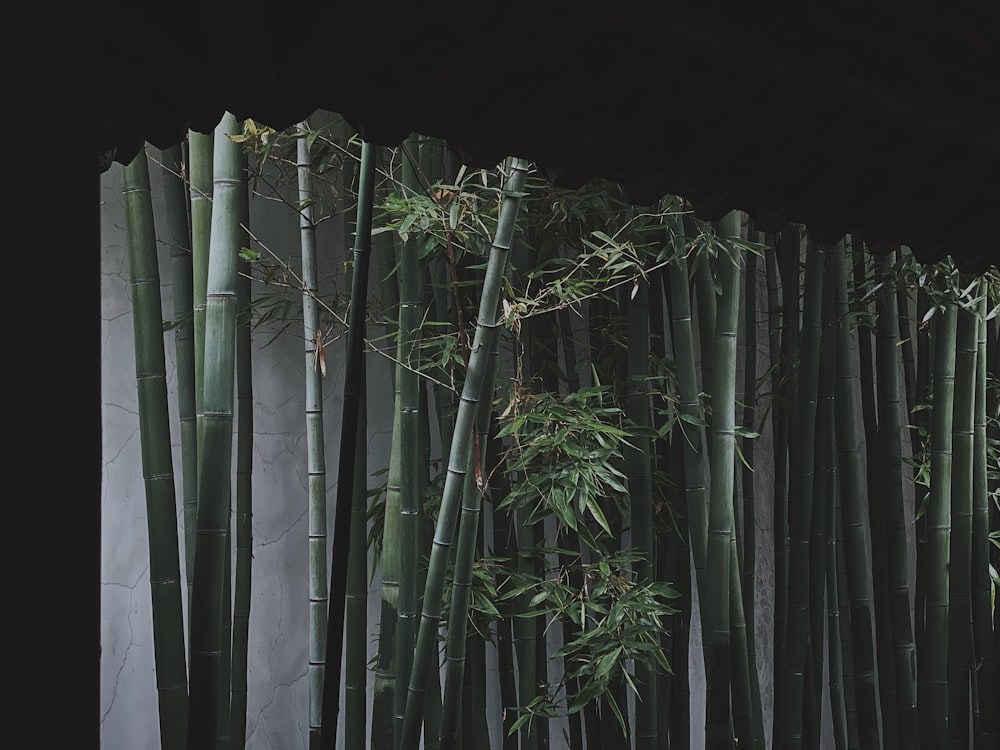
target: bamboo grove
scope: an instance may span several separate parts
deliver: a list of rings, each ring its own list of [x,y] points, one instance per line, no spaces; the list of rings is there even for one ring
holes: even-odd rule
[[[903,247],[875,258],[855,236],[824,246],[798,226],[763,235],[740,212],[702,223],[682,200],[667,195],[655,206],[630,206],[615,185],[594,181],[578,190],[554,188],[513,156],[494,170],[468,170],[441,142],[415,135],[393,150],[359,142],[340,124],[280,132],[226,115],[213,136],[192,133],[186,145],[148,156],[162,166],[166,221],[154,229],[147,154],[123,170],[149,545],[161,748],[247,747],[252,574],[253,493],[253,353],[261,337],[292,336],[304,342],[305,367],[303,426],[309,525],[300,552],[308,561],[308,709],[296,717],[310,748],[529,750],[595,750],[706,748],[993,748],[1000,742],[995,600],[1000,532],[998,276],[964,277],[947,262],[921,267]],[[392,452],[385,467],[368,455],[367,414],[391,395],[368,390],[366,370],[391,368]],[[255,238],[251,195],[283,198],[301,230],[278,251]],[[164,348],[173,338],[182,476],[173,478]],[[174,311],[161,310],[156,240],[170,250]],[[346,375],[339,414],[323,409],[333,357],[342,357]],[[333,217],[344,224],[343,245],[320,247],[315,227]],[[380,621],[367,622],[368,581],[381,592]],[[327,445],[339,456],[335,492],[327,479]],[[365,663],[373,633],[377,655]]]

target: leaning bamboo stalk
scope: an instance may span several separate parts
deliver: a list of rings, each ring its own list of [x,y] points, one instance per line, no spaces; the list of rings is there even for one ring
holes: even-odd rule
[[[459,730],[463,707],[468,701],[463,701],[466,672],[466,656],[468,641],[468,617],[473,565],[478,545],[477,538],[480,525],[480,510],[486,479],[484,470],[488,434],[492,413],[492,397],[497,365],[499,337],[495,337],[490,353],[492,363],[487,369],[484,386],[484,397],[479,403],[476,419],[474,452],[478,446],[478,455],[473,453],[464,483],[452,584],[452,597],[448,623],[445,660],[445,677],[440,734],[442,750],[455,750],[458,746]],[[462,727],[465,737],[465,745],[470,747],[469,733],[479,733],[476,725],[465,723]]]
[[[839,407],[835,410],[836,437],[844,533],[844,552],[850,602],[850,623],[854,657],[855,689],[861,743],[863,747],[877,750],[881,745],[878,723],[878,698],[875,681],[875,656],[872,630],[874,623],[872,597],[865,534],[866,516],[860,458],[861,447],[857,418],[859,399],[857,379],[853,364],[857,341],[851,322],[847,291],[847,257],[843,243],[838,243],[834,264],[837,327],[836,358],[837,389],[836,398]]]
[[[374,196],[374,147],[365,141],[362,148],[353,260],[352,282],[345,361],[345,376],[338,470],[338,480],[331,561],[330,586],[326,642],[326,664],[323,681],[320,744],[321,750],[333,750],[336,746],[344,636],[348,566],[350,556],[352,512],[355,483],[356,454],[358,450],[357,437],[361,400],[365,330],[366,301],[371,251],[371,233]]]
[[[971,588],[972,582],[974,431],[977,356],[978,352],[978,322],[975,310],[963,306],[958,311],[956,338],[955,388],[954,395],[951,512],[952,522],[949,571],[948,717],[949,747],[968,748],[970,744],[969,729],[971,676],[973,671]]]
[[[308,528],[309,624],[308,667],[309,700],[308,704],[309,746],[315,750],[319,745],[322,716],[322,693],[325,665],[328,594],[327,567],[327,513],[323,394],[323,381],[325,374],[324,333],[319,321],[318,294],[318,274],[313,201],[312,164],[307,137],[297,139],[297,170],[304,341],[305,405]],[[308,130],[305,122],[299,124],[299,129]]]
[[[819,370],[821,307],[826,247],[817,245],[809,250],[806,263],[801,353],[797,391],[794,437],[792,445],[789,509],[788,619],[784,647],[785,651],[782,690],[782,749],[789,750],[801,747],[803,742],[803,702],[809,627],[809,552],[815,448],[817,398]]]
[[[480,303],[480,315],[458,412],[449,463],[427,574],[422,613],[415,652],[400,746],[402,750],[413,750],[417,746],[428,672],[435,660],[437,627],[439,622],[445,573],[465,474],[471,449],[471,439],[476,408],[481,399],[485,374],[483,366],[487,363],[492,340],[498,333],[499,323],[490,316],[497,310],[503,273],[509,254],[522,192],[527,165],[518,158],[511,161],[511,172],[505,187],[496,234],[491,250]]]
[[[189,604],[194,580],[194,560],[197,527],[198,457],[200,453],[200,418],[203,413],[204,357],[205,351],[205,318],[208,266],[211,232],[214,135],[190,131],[188,139],[189,151],[191,247],[192,259],[192,315],[194,358],[194,395],[196,419],[196,447],[193,462],[195,473],[195,490],[193,498],[186,498],[185,515],[194,517],[194,523],[185,528],[185,539]]]
[[[916,657],[912,631],[909,586],[909,566],[907,558],[907,528],[909,524],[903,503],[902,436],[899,337],[899,315],[892,268],[896,256],[894,252],[876,259],[876,271],[883,284],[882,293],[876,297],[877,329],[876,351],[877,393],[879,433],[879,456],[882,469],[879,496],[870,498],[870,502],[883,504],[886,521],[891,626],[893,635],[896,694],[896,711],[899,729],[899,740],[903,747],[913,747],[917,744],[916,729]]]
[[[236,313],[236,283],[239,239],[240,147],[227,136],[236,134],[237,122],[228,112],[216,128],[211,242],[206,294],[203,413],[199,444],[199,489],[198,524],[190,622],[191,644],[191,678],[189,698],[189,750],[208,750],[216,745],[220,710],[218,689],[223,638],[228,639],[229,633],[223,633],[224,578],[230,554],[226,544],[230,512],[230,486],[233,415]]]
[[[170,440],[159,272],[147,157],[143,149],[123,171],[123,181],[133,317],[141,454],[149,538],[149,569],[161,748],[175,750],[184,747],[187,721],[187,683],[176,515],[176,503]]]
[[[927,558],[926,604],[924,642],[918,645],[918,690],[921,748],[937,750],[945,747],[947,738],[949,582],[948,568],[950,553],[951,519],[951,489],[957,310],[955,302],[949,298],[937,313],[938,320],[935,339],[931,449],[931,471],[932,483],[927,514],[927,539],[925,547]]]
[[[183,511],[185,539],[185,573],[189,592],[193,580],[194,534],[197,524],[197,447],[195,385],[195,354],[193,316],[193,293],[191,233],[188,217],[189,192],[185,182],[184,160],[181,146],[177,145],[161,151],[166,217],[164,240],[170,247],[172,263],[171,287],[174,313],[174,333],[178,407],[180,427]]]

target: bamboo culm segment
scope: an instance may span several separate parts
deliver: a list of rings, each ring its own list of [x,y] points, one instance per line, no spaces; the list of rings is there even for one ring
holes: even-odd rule
[[[309,691],[309,744],[313,750],[318,747],[322,717],[322,695],[325,666],[328,595],[327,566],[327,548],[326,475],[323,402],[323,381],[326,367],[323,349],[323,331],[319,323],[318,290],[318,271],[313,204],[312,166],[307,137],[297,139],[297,168],[303,316],[305,391],[305,412],[308,509],[309,631],[308,675]],[[306,131],[306,123],[300,123],[299,128]]]
[[[947,679],[949,604],[949,570],[951,523],[951,494],[954,393],[955,379],[957,307],[952,299],[934,316],[938,318],[934,339],[933,405],[931,443],[931,475],[933,479],[927,511],[927,539],[925,547],[927,573],[924,642],[918,645],[918,691],[921,749],[938,750],[947,744],[948,683]]]
[[[783,750],[795,750],[803,745],[803,703],[809,634],[809,542],[812,519],[811,508],[813,484],[820,348],[821,305],[826,252],[824,246],[818,245],[807,251],[801,354],[790,465],[791,469],[789,503],[789,563],[787,623],[782,694]]]
[[[470,454],[476,409],[481,398],[485,379],[484,365],[488,362],[492,339],[498,335],[499,323],[495,320],[504,270],[509,254],[521,199],[527,164],[516,158],[511,161],[511,169],[503,194],[498,225],[490,253],[480,304],[480,314],[458,412],[447,474],[431,554],[424,593],[423,609],[415,652],[400,746],[402,750],[415,750],[419,740],[419,731],[428,672],[435,660],[437,628],[439,622],[445,572]]]
[[[125,202],[134,333],[141,453],[149,537],[149,568],[161,747],[165,750],[184,748],[187,719],[187,684],[174,482],[170,439],[159,275],[147,157],[143,149],[139,153],[123,171],[123,191]]]
[[[870,503],[883,503],[886,525],[891,625],[893,639],[896,693],[896,709],[899,731],[899,740],[903,747],[915,747],[917,743],[916,686],[916,658],[911,623],[906,531],[909,524],[903,501],[901,394],[899,378],[899,316],[892,269],[897,254],[891,253],[876,260],[876,270],[884,284],[883,291],[875,300],[878,323],[876,346],[876,367],[880,462],[883,466],[881,492],[870,498]]]
[[[338,481],[331,562],[329,604],[326,642],[327,646],[323,684],[321,742],[321,750],[334,750],[336,743],[345,619],[348,564],[351,540],[351,527],[357,444],[356,439],[361,401],[365,331],[366,300],[371,252],[371,233],[374,196],[374,146],[365,142],[362,147],[351,298],[348,316],[348,332],[345,359],[345,377]]]
[[[730,724],[731,645],[730,628],[731,544],[734,531],[733,498],[735,475],[735,409],[736,361],[741,260],[738,254],[719,253],[718,270],[722,291],[717,307],[713,359],[713,407],[710,425],[711,451],[711,476],[706,564],[706,581],[712,581],[701,604],[708,680],[706,703],[706,748],[712,750],[731,747],[733,742]]]
[[[237,122],[228,112],[216,128],[211,242],[206,299],[203,405],[204,413],[199,449],[199,507],[190,625],[191,641],[191,679],[189,703],[189,750],[208,750],[215,747],[221,710],[218,688],[223,638],[228,639],[229,633],[223,633],[223,593],[229,550],[227,546],[230,506],[236,315],[236,273],[239,248],[240,149],[227,135],[236,134]]]

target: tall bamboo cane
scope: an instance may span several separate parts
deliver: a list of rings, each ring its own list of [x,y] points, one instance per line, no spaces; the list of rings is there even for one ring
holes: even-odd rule
[[[774,610],[773,675],[774,713],[772,731],[774,748],[781,748],[784,702],[784,661],[786,657],[785,635],[787,631],[789,572],[789,448],[796,392],[799,346],[800,237],[798,226],[788,228],[780,234],[778,244],[778,268],[781,279],[781,309],[779,374],[783,387],[774,408],[776,413],[775,448],[775,476],[773,498],[774,558]]]
[[[236,487],[236,559],[235,582],[233,586],[233,629],[232,646],[230,730],[231,746],[238,750],[245,747],[247,723],[247,673],[252,564],[252,512],[253,416],[251,296],[250,262],[240,259],[237,280],[237,333],[236,344],[237,412]],[[247,181],[247,158],[245,154],[241,157],[241,176],[239,201],[241,226],[248,231],[250,226],[249,187]],[[241,235],[240,245],[248,238],[245,230]]]
[[[420,356],[419,338],[423,307],[423,295],[421,265],[418,260],[419,242],[412,236],[402,247],[397,273],[400,288],[398,362],[396,376],[400,397],[400,551],[398,616],[395,637],[396,677],[394,726],[397,739],[400,735],[407,698],[404,687],[409,683],[416,632],[418,540],[421,490],[419,457],[421,441],[420,421],[422,412],[420,400],[421,384],[417,372]],[[419,181],[413,164],[405,157],[402,162],[402,186],[405,198],[410,199],[419,189]],[[411,135],[404,143],[404,147],[417,154],[419,136]]]
[[[351,513],[351,545],[348,559],[345,624],[345,640],[347,648],[344,658],[344,701],[345,705],[344,744],[345,750],[364,750],[366,744],[367,642],[367,558],[366,533],[367,527],[368,451],[357,450]],[[366,447],[367,433],[367,390],[365,372],[368,363],[362,358],[362,373],[360,377],[360,403],[356,440],[358,445]]]
[[[655,579],[651,447],[648,431],[650,426],[648,389],[649,367],[649,281],[641,277],[636,280],[627,309],[629,346],[628,350],[627,415],[635,430],[623,451],[628,479],[631,516],[632,543],[642,558],[635,565],[636,581],[641,584]],[[636,750],[652,750],[656,747],[658,706],[656,686],[656,665],[637,665],[635,673],[641,689],[636,704]]]
[[[437,626],[439,622],[445,571],[471,448],[471,439],[476,408],[481,398],[485,374],[482,367],[488,360],[492,338],[497,335],[499,325],[491,316],[497,309],[504,268],[510,251],[527,165],[518,158],[511,161],[511,172],[504,190],[499,221],[491,251],[480,304],[480,314],[458,413],[447,475],[437,522],[424,593],[423,609],[414,657],[400,747],[404,750],[415,750],[419,737],[419,729],[428,670],[435,661]]]
[[[237,121],[228,112],[216,128],[211,242],[205,320],[204,388],[202,425],[200,429],[198,524],[190,622],[191,644],[191,678],[189,700],[189,750],[208,750],[216,744],[220,710],[219,697],[220,663],[223,639],[229,640],[229,632],[223,633],[223,593],[228,558],[227,535],[230,512],[230,486],[233,416],[236,309],[236,273],[239,249],[240,148],[228,136],[237,133]]]
[[[147,157],[143,149],[123,171],[123,193],[125,202],[135,347],[135,363],[139,409],[141,453],[148,527],[150,584],[161,748],[175,750],[184,746],[187,720],[187,685],[176,515],[176,503],[170,440],[160,285]]]
[[[196,418],[196,449],[193,461],[195,472],[195,491],[192,498],[186,497],[185,516],[192,516],[195,522],[185,528],[185,540],[189,605],[194,581],[194,558],[196,543],[198,491],[198,459],[200,454],[201,428],[201,416],[204,411],[203,401],[205,338],[205,316],[208,268],[211,232],[214,135],[189,131],[189,151],[191,244],[192,258],[192,314],[194,357],[194,394]]]
[[[706,581],[712,581],[701,604],[708,678],[706,712],[706,749],[732,747],[729,704],[731,675],[730,638],[731,535],[733,531],[733,499],[735,464],[735,400],[736,358],[741,260],[738,254],[719,253],[718,271],[722,292],[717,308],[713,358],[712,414],[710,423],[711,455],[708,538],[706,552]]]
[[[899,380],[899,314],[896,308],[897,298],[892,268],[896,255],[892,253],[876,259],[876,271],[883,284],[883,293],[876,297],[877,326],[876,359],[880,462],[883,468],[879,495],[870,499],[871,503],[882,503],[885,508],[889,578],[891,603],[890,607],[894,649],[896,708],[899,730],[899,740],[903,747],[913,747],[917,744],[916,689],[916,658],[911,623],[906,531],[908,525],[903,502],[901,436],[903,428],[901,421],[901,392]]]
[[[193,314],[193,290],[191,236],[188,214],[189,191],[185,181],[186,170],[181,146],[177,145],[161,151],[166,217],[164,240],[170,246],[172,263],[171,287],[174,312],[174,332],[177,390],[182,462],[182,487],[185,551],[185,573],[189,592],[193,580],[194,534],[197,524],[197,445],[195,387],[195,356]]]
[[[951,493],[954,395],[956,356],[957,305],[949,298],[944,303],[944,309],[938,311],[934,358],[932,431],[931,436],[931,491],[927,514],[927,541],[925,547],[927,558],[926,604],[924,642],[918,645],[918,685],[920,745],[924,750],[944,748],[947,740],[948,690],[947,669],[948,659],[949,571],[951,524]]]
[[[794,436],[791,465],[791,491],[789,495],[789,576],[787,633],[783,646],[785,651],[782,689],[783,749],[790,750],[801,747],[803,740],[803,701],[809,626],[809,551],[815,447],[817,399],[819,371],[821,308],[826,248],[820,244],[809,250],[806,263],[801,353],[797,393]]]
[[[838,482],[835,445],[836,375],[835,364],[837,355],[835,298],[836,272],[831,268],[824,274],[823,331],[821,358],[821,400],[818,417],[819,433],[817,444],[817,495],[823,495],[825,538],[822,545],[825,549],[823,569],[825,574],[828,664],[830,703],[830,714],[833,725],[835,743],[838,750],[847,750],[847,715],[845,695],[844,662],[841,634],[841,609],[838,585],[838,559],[841,555],[838,545],[838,509],[837,500]],[[833,248],[830,258],[831,264],[837,262],[837,248]],[[822,637],[817,645],[818,650],[822,650]]]
[[[446,676],[441,717],[441,750],[456,750],[458,741],[461,710],[468,701],[463,701],[463,695],[468,635],[468,616],[473,565],[477,548],[481,501],[485,486],[486,441],[492,416],[492,397],[499,351],[499,337],[495,337],[490,353],[491,362],[484,379],[484,398],[479,402],[476,419],[474,452],[478,446],[479,454],[471,457],[469,469],[465,477],[452,585],[452,595],[446,646]],[[466,746],[470,746],[469,733],[478,733],[478,727],[467,722],[463,726]]]
[[[978,322],[975,310],[962,306],[958,311],[957,321],[953,433],[951,509],[952,525],[950,549],[949,574],[948,717],[949,748],[968,748],[970,744],[969,730],[971,673],[973,669],[971,592],[973,531],[972,524],[974,487],[973,483],[974,461],[973,454],[977,356],[978,352]]]
[[[988,539],[990,529],[987,463],[987,293],[983,283],[978,311],[977,365],[974,427],[974,441],[972,545],[972,606],[974,655],[977,665],[973,695],[978,695],[979,717],[974,717],[976,750],[984,750],[999,743],[995,713],[989,710],[990,705],[995,707],[998,693],[996,681],[989,668],[993,663],[996,633],[991,599],[992,585],[989,576],[989,557],[991,544]]]
[[[309,649],[308,672],[309,694],[309,743],[312,750],[319,747],[322,712],[322,693],[325,667],[327,616],[328,609],[326,475],[322,384],[326,367],[323,346],[323,331],[319,323],[318,294],[318,270],[313,203],[312,162],[307,138],[301,136],[297,141],[297,165],[303,317],[303,330],[305,346],[305,407],[307,480],[309,587]],[[305,131],[309,128],[303,121],[298,127]]]
[[[847,257],[843,243],[838,243],[833,271],[836,275],[837,359],[837,408],[835,412],[840,488],[843,499],[844,550],[850,600],[850,620],[855,672],[855,692],[858,711],[860,740],[864,747],[878,750],[881,744],[878,722],[878,696],[876,691],[873,634],[873,608],[865,534],[866,518],[860,460],[860,436],[856,418],[859,400],[857,380],[853,365],[857,343],[851,323],[847,292]]]
[[[366,141],[362,147],[350,309],[348,315],[348,337],[345,356],[345,377],[333,543],[331,559],[330,587],[326,642],[326,664],[323,681],[322,720],[320,735],[322,750],[332,750],[336,747],[337,725],[340,701],[341,665],[343,653],[348,566],[351,541],[351,527],[356,465],[357,437],[361,399],[365,330],[366,301],[371,249],[371,234],[374,191],[374,147]]]

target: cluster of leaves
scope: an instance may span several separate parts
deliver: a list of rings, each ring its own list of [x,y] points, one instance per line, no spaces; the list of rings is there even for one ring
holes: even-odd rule
[[[551,512],[563,527],[579,533],[581,540],[591,549],[600,550],[599,543],[584,521],[588,516],[596,522],[605,536],[611,537],[612,531],[603,504],[613,503],[619,512],[625,512],[628,504],[628,493],[624,482],[622,448],[629,434],[624,428],[624,415],[621,409],[610,404],[609,388],[594,386],[565,395],[517,391],[501,416],[498,437],[508,442],[504,457],[507,469],[521,478],[513,485],[500,507],[517,507],[530,509],[529,522],[535,523]]]
[[[622,679],[638,696],[639,692],[632,670],[637,662],[671,671],[659,638],[664,630],[663,618],[677,612],[669,603],[680,595],[670,584],[662,582],[637,583],[632,568],[641,558],[635,553],[623,551],[605,555],[595,562],[585,562],[579,553],[563,549],[544,549],[544,553],[561,555],[574,561],[569,565],[557,568],[541,578],[513,575],[513,585],[502,594],[503,599],[531,596],[524,617],[546,617],[550,622],[571,622],[575,636],[553,655],[565,660],[566,668],[561,682],[526,706],[511,728],[511,734],[536,716],[553,716],[558,703],[555,696],[571,681],[577,681],[577,692],[567,697],[567,713],[579,712],[590,701],[605,698],[625,732],[624,716],[611,691],[611,685]]]

